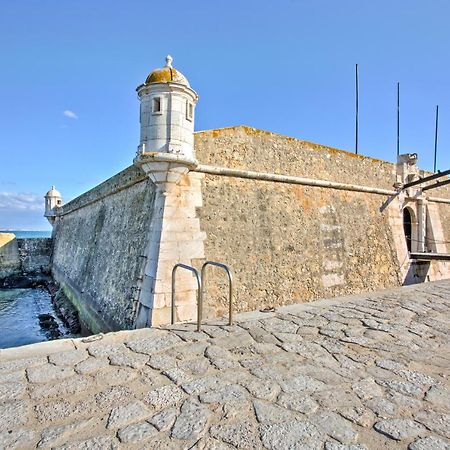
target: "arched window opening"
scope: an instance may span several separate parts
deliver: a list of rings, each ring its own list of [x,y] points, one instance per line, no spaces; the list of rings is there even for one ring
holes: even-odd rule
[[[403,211],[403,222],[404,232],[408,250],[408,252],[411,252],[412,244],[412,219],[411,214],[408,208],[404,208]]]

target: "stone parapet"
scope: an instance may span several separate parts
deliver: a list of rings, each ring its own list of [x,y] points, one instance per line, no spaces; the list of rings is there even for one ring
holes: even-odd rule
[[[0,233],[0,279],[9,276],[13,274],[20,273],[21,268],[21,264],[16,237],[13,233]]]
[[[17,238],[13,233],[0,233],[0,281],[8,277],[18,275],[22,276],[48,274],[50,270],[52,246],[52,240],[49,238]]]
[[[137,167],[132,165],[95,187],[79,196],[57,209],[56,214],[58,217],[63,216],[78,209],[88,206],[96,202],[101,201],[106,198],[130,187],[146,179],[145,173]]]
[[[139,293],[138,289],[146,259],[145,252],[148,228],[153,214],[156,191],[155,186],[138,167],[130,167],[92,190],[60,208],[54,227],[53,277],[60,283],[79,312],[82,320],[89,320],[88,327],[96,331],[106,331],[133,328],[135,323],[135,316]]]

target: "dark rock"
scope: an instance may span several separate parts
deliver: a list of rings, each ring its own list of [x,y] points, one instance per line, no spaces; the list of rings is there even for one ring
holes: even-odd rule
[[[52,315],[48,314],[40,314],[38,317],[41,329],[43,330],[48,340],[52,340],[60,338],[62,334],[59,329],[59,326],[55,319]]]
[[[40,314],[38,317],[40,324],[41,328],[45,330],[54,329],[58,328],[58,325],[55,319],[52,315],[48,314]]]
[[[58,289],[57,285],[54,283],[48,283],[47,287],[49,291],[52,296],[52,302],[58,315],[67,327],[72,334],[77,334],[81,332],[81,327],[78,313],[64,293],[62,289]]]
[[[10,275],[0,280],[0,288],[6,288],[10,289],[21,288],[33,288],[45,286],[46,283],[50,280],[49,276],[42,273],[32,273],[26,274],[16,274]]]

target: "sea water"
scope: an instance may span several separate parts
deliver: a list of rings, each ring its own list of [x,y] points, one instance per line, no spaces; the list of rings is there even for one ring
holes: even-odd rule
[[[0,233],[13,233],[18,238],[51,238],[52,231],[32,231],[10,230],[1,230],[0,228]]]
[[[45,341],[49,340],[49,330],[42,327],[42,321],[39,320],[39,316],[46,314],[52,316],[54,319],[53,325],[57,326],[61,337],[68,335],[68,331],[65,325],[56,315],[51,299],[50,295],[44,288],[34,288],[32,289],[0,289],[0,348],[4,348],[13,347]]]

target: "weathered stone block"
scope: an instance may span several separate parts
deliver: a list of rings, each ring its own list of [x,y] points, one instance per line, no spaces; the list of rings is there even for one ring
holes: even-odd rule
[[[199,436],[205,432],[209,417],[211,414],[208,408],[204,407],[196,401],[188,398],[183,404],[181,408],[181,413],[176,420],[171,433],[172,437],[185,440],[198,439]]]
[[[170,429],[174,423],[177,417],[177,409],[173,408],[168,408],[163,410],[148,420],[150,423],[156,427],[158,431],[166,431]]]
[[[37,447],[40,448],[44,447],[45,448],[54,447],[55,445],[59,445],[70,442],[77,434],[91,428],[91,429],[95,427],[98,422],[94,419],[87,420],[76,422],[66,425],[51,426],[44,429],[41,434],[41,438],[38,443]]]
[[[240,421],[233,423],[224,423],[212,426],[210,430],[211,436],[230,444],[234,447],[240,449],[255,448],[260,448],[261,446],[255,427],[250,421]]]
[[[150,391],[145,399],[148,404],[155,408],[165,408],[179,403],[187,396],[178,386],[169,385]]]
[[[152,425],[147,422],[142,423],[130,425],[123,429],[118,432],[118,436],[121,442],[125,444],[134,444],[151,438],[157,434],[158,430]]]
[[[318,450],[323,448],[324,435],[313,425],[307,421],[295,421],[287,421],[283,423],[275,424],[268,424],[260,427],[260,434],[264,447],[271,450],[275,450],[281,448],[307,448],[313,450]]]
[[[147,418],[151,416],[151,413],[142,402],[138,401],[126,405],[117,407],[112,410],[109,416],[107,424],[107,428],[120,428],[128,425],[131,423],[140,421]]]
[[[31,406],[28,402],[24,401],[17,401],[13,402],[9,402],[4,404],[0,404],[0,431],[6,431],[28,423],[30,419],[31,411]]]
[[[42,366],[34,368],[30,368],[26,370],[27,374],[28,380],[33,383],[46,383],[50,382],[64,379],[69,378],[75,374],[73,368],[69,367],[64,367],[56,366],[49,364],[47,364]]]
[[[9,430],[4,432],[0,432],[0,448],[7,449],[20,449],[29,447],[31,443],[35,442],[35,431],[28,429],[18,429],[14,430]]]
[[[85,350],[81,349],[66,352],[56,353],[49,355],[49,362],[56,365],[61,366],[71,366],[77,364],[82,361],[86,360],[89,356]]]
[[[408,439],[416,437],[426,432],[426,428],[417,422],[409,419],[389,419],[391,420],[386,420],[375,423],[374,428],[377,431],[393,439],[398,440]]]

